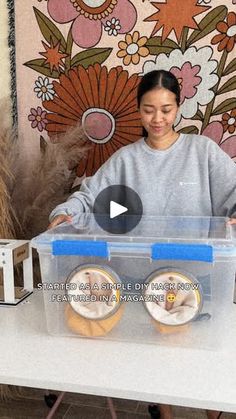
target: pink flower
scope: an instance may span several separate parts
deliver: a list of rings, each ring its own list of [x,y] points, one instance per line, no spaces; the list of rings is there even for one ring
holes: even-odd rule
[[[200,67],[201,66],[197,65],[192,66],[190,62],[185,62],[181,69],[177,67],[172,67],[170,71],[175,75],[179,82],[179,83],[181,90],[181,105],[184,101],[186,97],[188,99],[193,98],[197,91],[196,86],[198,86],[201,82],[202,78],[196,75],[200,72]]]
[[[227,138],[220,143],[220,147],[232,158],[235,160],[236,156],[236,137],[235,135]]]
[[[59,23],[67,23],[73,20],[72,29],[72,36],[75,43],[82,48],[87,48],[92,47],[99,43],[102,35],[102,26],[107,27],[107,22],[114,18],[119,21],[120,29],[117,29],[117,32],[123,34],[132,30],[137,20],[137,12],[130,0],[94,0],[93,3],[89,0],[48,0],[48,11],[53,20]]]
[[[37,107],[37,109],[33,108],[30,109],[31,114],[28,115],[28,120],[31,121],[31,127],[33,128],[37,128],[41,132],[44,130],[48,121],[46,118],[47,112],[42,110],[42,108],[41,107]]]
[[[212,122],[204,129],[202,134],[210,138],[216,142],[220,147],[223,150],[233,159],[236,159],[236,135],[232,136],[225,138],[227,139],[222,139],[223,137],[224,131],[223,127],[221,123],[217,121],[213,121],[215,122]]]
[[[215,122],[212,122],[204,129],[202,134],[213,140],[218,144],[220,143],[223,136],[223,127],[221,123],[217,121],[213,121]]]

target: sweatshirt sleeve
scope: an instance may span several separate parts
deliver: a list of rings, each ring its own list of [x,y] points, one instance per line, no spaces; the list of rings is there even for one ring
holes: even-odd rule
[[[212,207],[212,211],[214,216],[219,216],[236,217],[236,165],[232,159],[217,145],[212,141],[211,149],[210,154],[210,170],[209,174],[210,178],[210,184]]]
[[[91,212],[94,204],[94,201],[99,192],[110,185],[115,183],[115,175],[119,173],[117,169],[119,162],[119,155],[121,150],[119,150],[111,156],[110,159],[105,162],[92,177],[87,177],[82,181],[80,190],[74,193],[69,197],[67,201],[57,206],[51,213],[49,217],[50,221],[58,215],[69,215],[74,216],[77,214],[85,212]],[[119,182],[116,178],[116,183]]]

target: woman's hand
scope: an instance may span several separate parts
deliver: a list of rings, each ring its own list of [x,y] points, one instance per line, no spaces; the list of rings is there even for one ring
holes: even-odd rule
[[[236,223],[236,218],[232,218],[226,223],[230,225],[235,225]]]
[[[71,222],[72,220],[72,216],[65,215],[61,214],[61,215],[56,216],[49,225],[47,229],[50,229],[55,227],[60,224],[64,222]]]

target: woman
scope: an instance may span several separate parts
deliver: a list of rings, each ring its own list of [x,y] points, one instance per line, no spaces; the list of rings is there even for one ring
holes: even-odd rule
[[[87,178],[83,181],[79,192],[75,192],[68,201],[56,207],[50,215],[50,228],[65,221],[70,221],[71,217],[81,212],[92,212],[94,201],[99,192],[110,185],[119,184],[124,184],[137,192],[141,199],[143,206],[143,214],[148,215],[199,216],[220,216],[233,217],[236,213],[236,165],[225,152],[220,149],[214,142],[206,137],[198,135],[182,134],[175,132],[173,125],[179,108],[180,100],[180,89],[177,79],[169,72],[162,70],[147,73],[142,79],[138,89],[138,104],[145,136],[136,142],[121,148],[115,153],[99,169],[93,177]],[[231,220],[230,223],[236,223],[236,220]]]
[[[144,129],[144,137],[134,143],[120,149],[99,169],[93,177],[85,179],[82,183],[80,191],[73,194],[68,201],[56,207],[50,215],[49,229],[65,221],[71,221],[72,217],[81,212],[92,212],[94,201],[99,192],[110,185],[119,184],[125,185],[136,191],[140,197],[143,205],[143,211],[144,215],[189,216],[224,216],[230,218],[229,223],[236,224],[236,191],[236,165],[225,152],[220,149],[211,139],[200,135],[180,134],[174,131],[174,124],[180,105],[180,89],[178,81],[172,73],[163,70],[150,72],[144,75],[138,89],[138,103],[141,121]],[[172,419],[171,407],[166,405],[160,405],[159,410],[154,408],[155,416],[164,419]],[[207,411],[208,419],[218,419],[221,413],[213,411]]]

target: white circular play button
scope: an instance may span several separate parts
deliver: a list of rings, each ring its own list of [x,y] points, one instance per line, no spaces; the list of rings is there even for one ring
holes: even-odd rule
[[[121,205],[116,202],[112,201],[110,201],[110,218],[114,218],[128,211],[128,208]]]
[[[100,192],[95,200],[93,211],[96,221],[99,225],[101,227],[106,231],[113,234],[124,234],[130,231],[138,224],[141,219],[143,211],[143,208],[141,200],[138,194],[132,189],[124,185],[113,185],[104,189]]]

